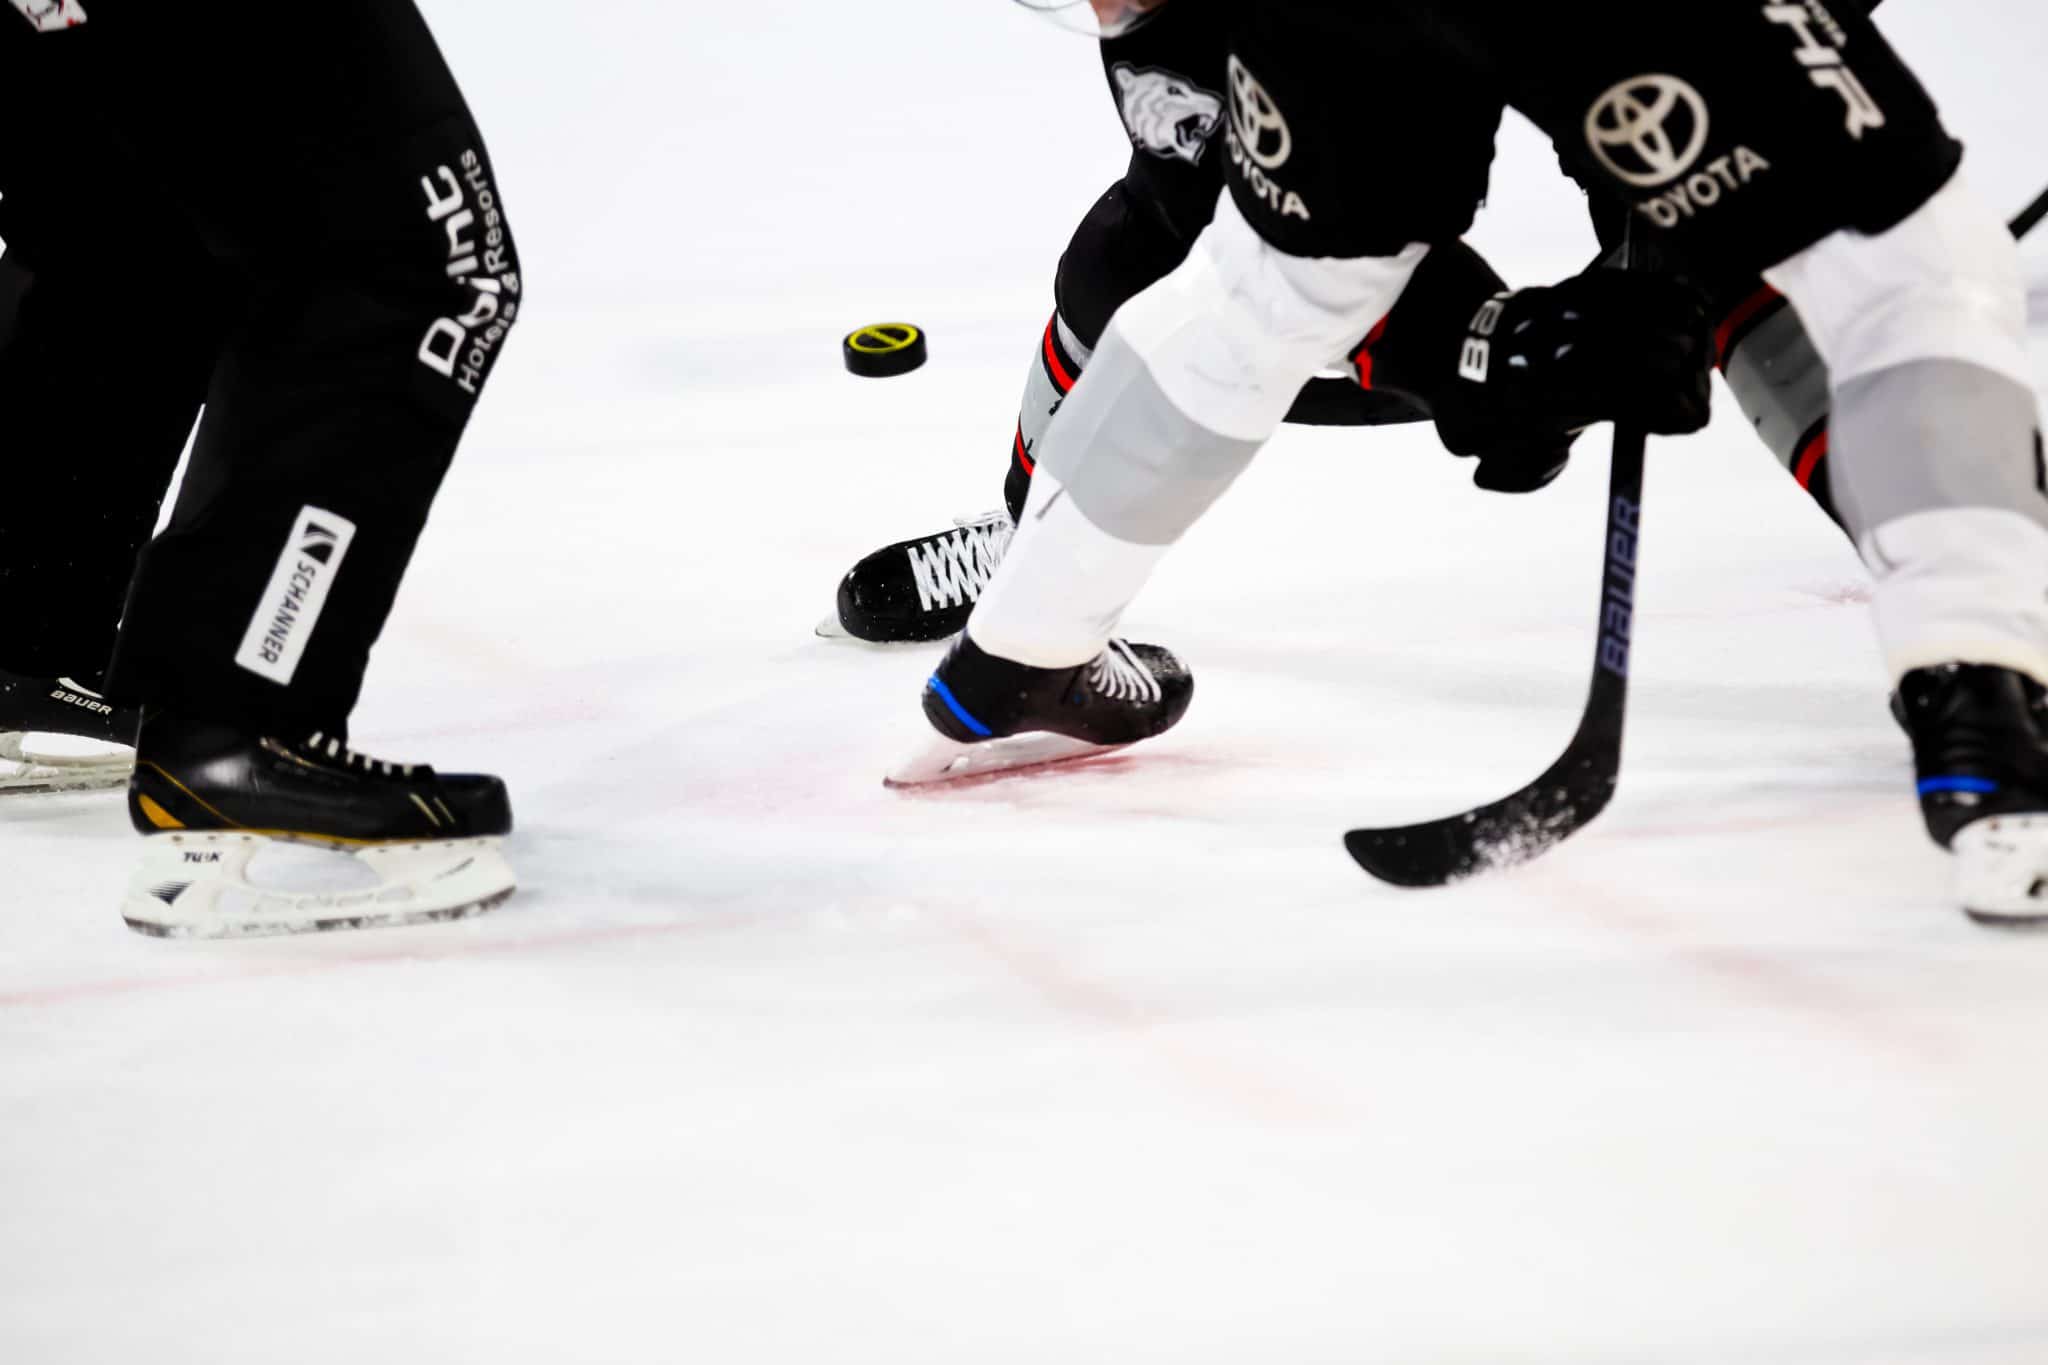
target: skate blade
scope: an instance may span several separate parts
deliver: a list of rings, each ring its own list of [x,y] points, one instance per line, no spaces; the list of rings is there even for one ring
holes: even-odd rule
[[[152,936],[186,938],[235,938],[391,926],[468,917],[493,908],[512,894],[517,882],[495,838],[376,845],[345,849],[249,834],[188,832],[150,835],[121,910],[129,927]]]
[[[1035,733],[967,744],[936,736],[927,748],[884,777],[884,786],[893,789],[909,789],[1008,775],[1051,767],[1118,751],[1127,745],[1099,745],[1057,734]]]
[[[1955,836],[1951,847],[1956,860],[1959,897],[1968,916],[1979,923],[2003,927],[2048,929],[2048,815],[1990,817],[1968,825]]]
[[[125,786],[133,770],[133,751],[108,744],[103,752],[68,754],[41,751],[30,746],[30,734],[21,732],[0,732],[0,796],[106,790]]]
[[[933,639],[870,640],[853,635],[834,616],[819,622],[813,631],[816,637],[858,649],[880,651],[895,651],[923,647],[948,645],[953,637],[947,636]]]

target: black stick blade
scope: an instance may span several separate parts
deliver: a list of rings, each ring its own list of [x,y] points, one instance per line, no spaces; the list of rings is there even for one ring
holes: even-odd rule
[[[1437,887],[1480,874],[1518,866],[1543,855],[1597,817],[1615,794],[1619,745],[1600,738],[1585,746],[1577,740],[1557,762],[1530,786],[1502,800],[1455,816],[1402,827],[1357,829],[1345,834],[1345,847],[1368,873],[1392,885],[1413,888]]]
[[[2048,191],[2044,191],[2029,207],[2009,223],[2009,228],[2016,239],[2024,239],[2048,217]]]

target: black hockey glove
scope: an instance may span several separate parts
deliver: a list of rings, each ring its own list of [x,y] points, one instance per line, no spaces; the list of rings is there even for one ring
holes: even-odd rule
[[[1524,421],[1482,430],[1482,423],[1467,412],[1462,420],[1456,411],[1448,411],[1438,422],[1439,437],[1455,455],[1477,459],[1472,482],[1485,491],[1516,494],[1535,492],[1549,485],[1565,470],[1581,429],[1555,430]],[[1464,448],[1452,445],[1453,432]]]
[[[1509,291],[1506,283],[1484,258],[1462,241],[1435,246],[1385,322],[1354,356],[1363,383],[1381,400],[1405,394],[1419,417],[1435,420],[1442,441],[1454,453],[1478,459],[1473,482],[1490,491],[1520,493],[1535,491],[1555,479],[1567,465],[1577,432],[1571,424],[1537,419],[1501,407],[1483,386],[1461,381],[1457,372],[1466,337],[1466,325],[1478,309]]]
[[[1674,277],[1596,268],[1553,287],[1520,290],[1490,299],[1472,319],[1459,357],[1457,389],[1465,401],[1439,405],[1437,423],[1446,445],[1456,453],[1486,456],[1506,433],[1515,429],[1573,433],[1599,421],[1637,423],[1654,434],[1685,434],[1704,428],[1710,414],[1712,334],[1704,301],[1691,286]]]

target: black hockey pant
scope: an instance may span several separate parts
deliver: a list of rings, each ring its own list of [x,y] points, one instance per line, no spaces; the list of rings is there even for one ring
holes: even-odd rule
[[[0,16],[0,396],[0,669],[91,679],[105,670],[112,695],[265,728],[343,731],[373,646],[472,408],[523,301],[523,283],[490,161],[461,95],[411,0],[328,0],[316,5],[95,0],[47,7],[42,26],[7,5]],[[203,403],[189,471],[166,532],[143,550],[178,455]]]

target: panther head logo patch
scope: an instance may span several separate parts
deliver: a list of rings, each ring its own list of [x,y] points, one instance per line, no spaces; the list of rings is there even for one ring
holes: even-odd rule
[[[1124,122],[1134,145],[1154,155],[1200,164],[1225,115],[1224,99],[1169,71],[1119,64],[1111,70]]]

